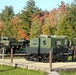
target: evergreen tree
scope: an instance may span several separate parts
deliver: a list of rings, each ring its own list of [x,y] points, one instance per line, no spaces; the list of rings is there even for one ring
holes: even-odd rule
[[[8,33],[10,29],[10,24],[9,23],[12,18],[13,17],[14,17],[13,7],[11,6],[5,6],[5,9],[1,11],[3,12],[1,13],[0,14],[0,19],[4,21],[4,32],[7,37],[8,35]]]
[[[21,15],[20,16],[23,22],[23,26],[24,24],[23,28],[25,31],[28,36],[30,33],[29,34],[32,22],[33,15],[34,15],[41,11],[41,9],[39,9],[39,8],[35,6],[35,1],[34,0],[30,0],[28,1],[27,2],[27,3],[23,10],[22,11]]]

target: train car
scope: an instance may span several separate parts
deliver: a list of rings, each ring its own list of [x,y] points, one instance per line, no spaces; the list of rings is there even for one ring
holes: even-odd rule
[[[68,56],[67,55],[68,51],[67,44],[67,37],[65,36],[60,36],[46,35],[42,35],[38,38],[32,38],[31,37],[30,42],[28,47],[26,47],[26,55],[27,53],[26,59],[29,60],[42,61],[49,61],[49,54],[52,49],[53,61],[66,61]]]

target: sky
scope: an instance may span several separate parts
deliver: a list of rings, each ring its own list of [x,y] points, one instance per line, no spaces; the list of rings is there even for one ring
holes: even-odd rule
[[[57,8],[59,4],[60,6],[61,2],[62,1],[66,2],[65,3],[65,4],[73,2],[73,0],[37,0],[33,0],[35,1],[35,5],[43,10],[47,10],[50,11],[54,8]],[[15,13],[16,14],[21,11],[24,7],[24,5],[25,7],[28,0],[0,0],[0,13],[1,13],[3,9],[4,11],[4,7],[7,6],[12,6]]]

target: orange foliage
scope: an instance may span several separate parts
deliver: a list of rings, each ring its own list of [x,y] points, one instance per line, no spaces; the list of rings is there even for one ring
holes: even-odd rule
[[[21,38],[24,38],[28,40],[27,34],[22,30],[19,30],[19,34],[21,35]]]
[[[4,24],[1,20],[0,22],[0,30],[1,32],[4,28]]]
[[[43,22],[46,17],[48,17],[48,14],[50,13],[40,13],[34,16],[33,17],[32,21],[36,19],[39,19],[40,22]]]
[[[42,32],[41,30],[42,34],[47,35],[51,34],[50,33],[49,26],[47,25],[43,25],[42,28]]]
[[[61,14],[66,14],[67,11],[65,3],[62,1],[61,4],[61,6],[59,10],[63,13]]]
[[[54,9],[50,11],[49,14],[48,18],[49,22],[52,27],[56,27],[57,23],[57,14],[58,10],[56,9]]]

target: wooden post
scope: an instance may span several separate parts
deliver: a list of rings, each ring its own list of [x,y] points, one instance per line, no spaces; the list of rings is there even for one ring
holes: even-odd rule
[[[52,49],[50,52],[50,71],[52,71]]]
[[[74,58],[76,61],[76,47],[74,50]]]
[[[4,59],[4,48],[2,48],[2,59]]]
[[[11,63],[13,63],[13,49],[11,47]]]
[[[15,70],[17,68],[17,64],[15,64]]]

